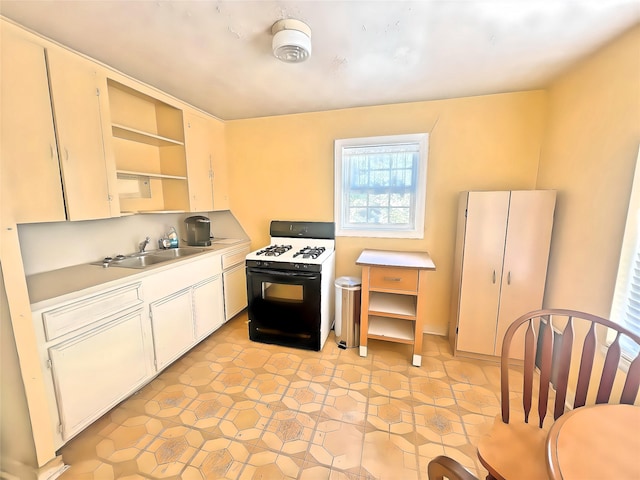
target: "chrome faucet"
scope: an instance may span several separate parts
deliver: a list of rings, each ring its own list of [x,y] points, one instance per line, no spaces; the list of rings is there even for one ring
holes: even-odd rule
[[[150,241],[150,237],[147,236],[143,241],[139,243],[139,253],[144,253],[145,251],[146,246],[148,245]]]

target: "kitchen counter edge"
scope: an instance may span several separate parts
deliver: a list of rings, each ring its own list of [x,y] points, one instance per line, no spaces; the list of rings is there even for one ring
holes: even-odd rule
[[[34,274],[26,277],[26,280],[32,311],[40,310],[49,306],[101,291],[127,282],[140,280],[146,276],[199,260],[210,256],[223,254],[241,247],[250,245],[250,239],[238,239],[234,244],[227,240],[223,243],[215,243],[209,247],[196,247],[205,249],[203,253],[176,259],[147,267],[143,269],[136,269],[116,267],[104,268],[98,265],[84,264],[75,265],[51,271]]]

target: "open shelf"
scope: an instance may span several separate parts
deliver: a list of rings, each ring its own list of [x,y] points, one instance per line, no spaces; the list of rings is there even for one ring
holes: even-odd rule
[[[186,176],[168,175],[156,173],[144,172],[133,171],[125,170],[117,170],[117,175],[128,176],[141,176],[153,178],[171,179],[180,180],[186,180],[187,178]]]
[[[167,146],[184,145],[184,142],[165,137],[117,124],[112,124],[112,132],[114,137],[160,147]]]
[[[369,319],[368,338],[377,339],[401,343],[413,344],[415,337],[415,327],[412,321],[396,319],[371,315]]]
[[[183,111],[175,106],[112,80],[108,80],[110,114],[113,139],[113,151],[115,159],[121,211],[155,213],[173,211],[185,212],[190,210],[184,134]]]
[[[415,320],[416,316],[416,298],[414,295],[396,294],[384,293],[371,291],[369,302],[369,313],[373,315],[379,315],[405,319],[408,320]]]

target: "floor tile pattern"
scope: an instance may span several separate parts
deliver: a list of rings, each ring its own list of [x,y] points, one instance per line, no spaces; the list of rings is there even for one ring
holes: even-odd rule
[[[452,356],[447,340],[441,337],[425,336],[422,367],[411,366],[411,346],[370,340],[367,358],[360,357],[356,348],[339,350],[332,332],[321,353],[251,342],[248,338],[246,313],[241,313],[178,360],[146,386],[109,412],[61,449],[64,461],[71,467],[61,476],[61,480],[160,479],[206,480],[210,479],[389,480],[426,480],[426,466],[431,459],[443,453],[454,458],[482,479],[486,474],[476,458],[477,441],[488,432],[499,410],[499,366],[495,363]]]

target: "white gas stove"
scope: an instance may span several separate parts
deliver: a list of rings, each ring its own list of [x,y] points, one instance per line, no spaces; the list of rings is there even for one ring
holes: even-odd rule
[[[271,244],[249,253],[246,258],[248,300],[249,334],[252,340],[320,351],[323,346],[333,322],[334,311],[335,245],[335,227],[333,222],[310,222],[272,221],[270,228]]]

